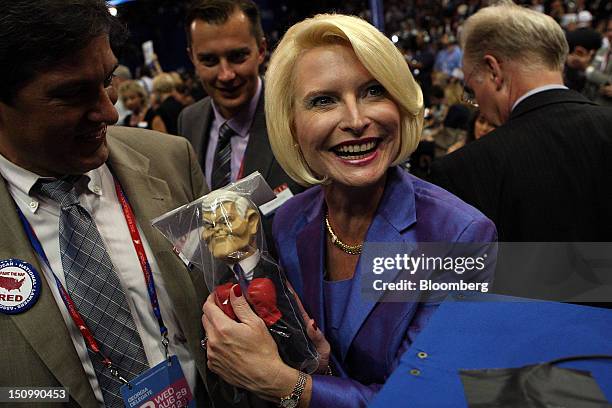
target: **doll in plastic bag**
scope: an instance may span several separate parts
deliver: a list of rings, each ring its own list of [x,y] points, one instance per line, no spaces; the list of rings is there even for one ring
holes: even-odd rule
[[[215,303],[231,318],[236,319],[229,298],[229,292],[234,284],[239,284],[253,310],[265,323],[277,344],[280,355],[284,362],[297,369],[312,373],[318,365],[316,349],[306,334],[306,328],[294,294],[288,287],[286,280],[278,265],[268,257],[266,252],[260,249],[264,246],[259,211],[249,199],[237,193],[225,190],[217,190],[205,196],[202,204],[203,238],[212,256]]]

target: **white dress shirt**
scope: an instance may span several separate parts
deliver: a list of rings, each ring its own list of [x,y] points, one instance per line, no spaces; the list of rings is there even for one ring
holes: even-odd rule
[[[249,283],[253,278],[255,268],[258,264],[261,257],[261,253],[258,248],[252,255],[242,260],[238,263],[242,269],[246,279]],[[230,264],[229,266],[232,271],[235,264]],[[239,280],[238,276],[234,277]]]
[[[80,203],[91,215],[97,226],[124,291],[136,327],[140,335],[149,366],[153,367],[165,359],[158,322],[152,309],[143,274],[122,209],[116,194],[114,180],[109,168],[105,164],[85,174],[76,186]],[[104,406],[102,394],[82,335],[73,322],[61,297],[53,276],[53,271],[65,287],[65,281],[60,254],[59,237],[59,225],[60,205],[49,198],[37,196],[33,188],[40,176],[16,165],[0,155],[0,173],[7,182],[8,190],[16,203],[34,230],[49,261],[52,272],[39,256],[46,280],[67,326],[76,350],[97,399]],[[170,341],[169,352],[178,357],[192,392],[195,390],[196,376],[195,362],[189,352],[185,337],[180,328],[163,280],[159,267],[144,234],[139,226],[139,231],[152,272],[163,320],[169,331],[168,337]]]

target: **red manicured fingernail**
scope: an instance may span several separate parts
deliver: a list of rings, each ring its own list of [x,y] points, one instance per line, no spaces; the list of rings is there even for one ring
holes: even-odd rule
[[[242,296],[242,291],[240,285],[237,284],[232,287],[235,296],[238,297]]]
[[[318,329],[318,328],[316,323],[313,319],[313,328],[316,332]]]

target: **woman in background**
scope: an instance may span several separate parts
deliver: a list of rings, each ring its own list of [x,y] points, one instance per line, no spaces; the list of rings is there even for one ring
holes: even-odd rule
[[[472,115],[470,120],[468,123],[468,128],[466,138],[454,144],[449,147],[447,153],[451,153],[467,144],[479,139],[490,132],[495,129],[495,126],[489,122],[487,120],[481,113],[480,110],[476,110]]]
[[[153,78],[153,91],[159,104],[153,122],[152,128],[160,132],[177,135],[178,116],[184,107],[179,99],[175,81],[171,74],[167,73],[162,73]]]
[[[149,106],[147,93],[140,83],[134,80],[127,80],[120,85],[118,91],[120,97],[125,107],[131,111],[131,114],[127,115],[121,125],[125,126],[142,128],[147,129],[152,129],[152,123],[154,115],[154,111]]]

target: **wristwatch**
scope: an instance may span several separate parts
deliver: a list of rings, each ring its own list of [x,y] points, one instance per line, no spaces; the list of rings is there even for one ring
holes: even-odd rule
[[[298,379],[290,395],[281,398],[279,403],[279,407],[284,408],[295,408],[298,406],[300,398],[305,388],[308,376],[299,370],[298,375]]]

